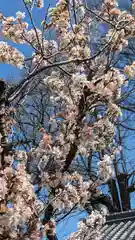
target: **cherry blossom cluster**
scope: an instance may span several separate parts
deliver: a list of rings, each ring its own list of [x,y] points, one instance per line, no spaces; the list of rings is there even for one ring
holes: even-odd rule
[[[69,18],[68,5],[66,1],[67,0],[59,0],[57,3],[55,8],[50,8],[49,11],[49,16],[51,17],[53,25],[54,25],[61,35],[62,32],[62,34],[66,32],[69,26]]]
[[[23,21],[25,14],[21,12],[16,13],[16,18],[12,17],[5,17],[0,13],[0,18],[2,25],[2,32],[4,37],[16,43],[26,43],[31,45],[35,51],[32,56],[33,72],[36,68],[48,67],[49,71],[44,71],[40,73],[41,78],[44,85],[41,91],[49,90],[50,95],[49,98],[51,104],[54,108],[48,123],[48,129],[40,129],[41,138],[38,147],[32,148],[28,154],[24,151],[16,151],[13,155],[9,154],[4,157],[5,164],[2,170],[0,170],[0,203],[3,207],[4,215],[0,234],[4,235],[7,231],[9,239],[19,239],[18,228],[30,223],[35,224],[30,236],[22,237],[26,240],[30,239],[32,240],[40,238],[39,233],[40,226],[39,221],[39,213],[42,209],[42,205],[35,196],[33,186],[30,182],[34,183],[35,178],[34,166],[38,168],[40,183],[40,187],[45,187],[48,189],[55,188],[55,194],[52,204],[57,211],[65,209],[69,211],[76,203],[80,207],[84,207],[87,202],[102,183],[104,183],[114,176],[112,163],[112,159],[115,152],[112,145],[115,134],[115,124],[118,118],[121,114],[121,110],[116,101],[121,97],[121,88],[126,82],[126,75],[130,78],[135,78],[134,61],[131,66],[126,66],[122,72],[108,63],[113,61],[107,56],[108,50],[115,55],[128,45],[128,40],[135,34],[135,20],[131,15],[124,11],[118,9],[117,0],[104,0],[100,10],[94,12],[102,24],[103,20],[109,25],[109,29],[103,40],[104,45],[102,49],[93,56],[91,52],[91,45],[90,38],[92,33],[88,33],[88,27],[93,16],[88,17],[87,9],[82,5],[82,1],[75,1],[75,6],[73,6],[73,1],[69,1],[70,7],[66,0],[59,0],[55,8],[49,8],[50,23],[42,22],[42,27],[52,29],[56,31],[56,41],[52,40],[46,40],[41,30],[36,28],[28,29],[28,24]],[[84,180],[82,175],[75,171],[71,174],[66,172],[69,166],[78,154],[84,157],[88,157],[90,150],[95,153],[104,151],[98,165],[97,179],[94,183],[92,180]],[[85,221],[80,224],[78,232],[71,235],[70,240],[93,239],[99,239],[100,229],[105,221],[105,216],[94,210]],[[3,63],[8,63],[20,68],[24,67],[24,56],[16,49],[10,46],[6,42],[0,41],[0,61]],[[14,158],[22,162],[17,170],[12,169],[12,165]],[[46,232],[51,226],[55,235],[55,222],[51,221],[45,225]],[[30,162],[31,172],[31,176],[27,176],[25,165],[28,160]],[[42,8],[44,1],[38,0],[37,7]],[[14,207],[7,209],[7,203],[10,201]],[[26,4],[32,4],[32,1],[25,1]],[[78,17],[81,10],[81,19]]]
[[[28,27],[28,23],[24,22],[23,23],[24,16],[25,18],[25,13],[21,12],[17,12],[16,15],[16,17],[4,17],[1,13],[0,19],[2,23],[2,32],[4,36],[5,37],[10,40],[11,40],[16,43],[24,43],[25,41],[23,37],[23,35],[27,29]]]
[[[37,7],[39,8],[43,8],[44,6],[44,0],[37,0]]]
[[[10,64],[19,68],[23,68],[24,61],[24,57],[22,53],[20,53],[17,49],[10,46],[6,43],[7,42],[2,41],[0,43],[0,62],[5,63],[6,63]]]
[[[112,24],[112,28],[110,28],[106,37],[105,36],[105,41],[109,41],[108,40],[112,42],[112,46],[111,50],[115,52],[116,51],[120,51],[128,45],[128,39],[129,39],[134,35],[135,29],[135,20],[133,16],[132,15],[125,11],[121,11],[118,7],[118,5],[117,1],[108,1],[110,0],[104,1],[104,3],[102,6],[102,10],[101,10],[103,18]],[[133,5],[134,7],[134,3],[133,1]]]
[[[19,235],[17,228],[22,227],[29,222],[32,218],[34,219],[43,207],[40,201],[37,200],[35,195],[33,187],[30,183],[30,179],[26,172],[24,165],[25,164],[20,164],[18,171],[14,170],[11,166],[7,166],[4,170],[3,172],[1,169],[0,173],[1,177],[0,178],[0,192],[1,210],[4,215],[1,227],[0,236],[4,236],[9,233],[8,237],[12,239],[18,239]],[[12,206],[9,209],[7,206],[8,202],[10,202]],[[37,218],[35,222],[37,222]]]
[[[135,75],[135,62],[133,61],[131,65],[128,65],[124,67],[124,72],[127,76],[129,79],[134,79]]]
[[[72,233],[70,237],[67,239],[71,240],[75,240],[73,239],[80,240],[82,239],[87,240],[89,239],[94,240],[100,240],[102,236],[100,230],[105,222],[105,215],[95,210],[94,212],[93,210],[87,219],[80,222],[78,227],[78,231],[74,233]]]
[[[105,155],[104,156],[103,160],[99,162],[99,179],[100,177],[101,181],[106,182],[106,181],[114,176],[113,168],[111,167],[111,163],[112,161],[110,157],[111,156]]]
[[[132,3],[132,8],[134,11],[135,7],[135,1],[133,0]]]

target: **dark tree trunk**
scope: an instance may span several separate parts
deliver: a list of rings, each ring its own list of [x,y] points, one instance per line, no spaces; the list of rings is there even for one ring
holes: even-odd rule
[[[129,210],[131,209],[130,200],[130,194],[128,190],[128,174],[126,173],[120,173],[118,176],[118,181],[120,193],[122,206],[122,210],[125,211]]]
[[[116,210],[116,211],[120,212],[121,210],[120,202],[117,188],[116,183],[117,182],[113,179],[112,178],[109,182],[108,180],[108,185],[110,190],[113,202],[114,207]]]

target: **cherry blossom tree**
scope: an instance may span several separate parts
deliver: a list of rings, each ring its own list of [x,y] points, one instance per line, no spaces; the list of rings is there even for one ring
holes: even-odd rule
[[[56,221],[51,218],[65,211],[71,211],[75,206],[79,209],[84,208],[93,196],[100,192],[100,186],[114,176],[113,161],[120,148],[114,144],[114,140],[116,132],[115,124],[121,115],[121,110],[119,103],[121,96],[121,87],[135,76],[134,62],[121,71],[116,65],[119,52],[128,45],[128,40],[134,36],[135,26],[135,17],[125,11],[120,10],[115,0],[104,0],[102,4],[98,10],[93,10],[80,0],[60,0],[54,8],[49,8],[46,15],[41,24],[41,29],[36,28],[32,14],[34,8],[44,8],[44,1],[23,0],[24,4],[31,23],[32,29],[25,20],[25,13],[17,12],[15,17],[8,17],[0,12],[1,28],[5,41],[0,41],[0,61],[27,70],[24,79],[15,87],[10,88],[1,79],[0,113],[1,152],[0,171],[0,195],[1,219],[0,235],[1,239],[41,239],[41,213],[45,212],[45,217],[42,222],[44,226],[42,232],[50,239],[56,240]],[[40,93],[47,93],[49,106],[48,125],[40,127],[38,145],[30,148],[28,153],[16,148],[19,143],[15,146],[8,140],[15,134],[14,129],[16,125],[13,115],[18,111],[20,104],[26,103],[36,87]],[[68,239],[100,239],[100,230],[105,221],[107,210],[102,208],[98,210],[93,210],[85,221],[80,223],[78,232],[72,234]],[[86,158],[90,164],[92,152],[98,160],[95,180],[89,178],[71,168],[77,157]],[[46,188],[52,194],[47,207],[39,201],[34,192],[33,186],[35,178],[35,171],[25,171],[28,164],[36,163],[39,170],[39,185]],[[93,49],[91,38],[91,29],[96,18],[100,24],[105,23],[108,27],[107,34],[97,43],[99,48]],[[16,48],[11,47],[6,39],[19,44],[28,44],[33,50],[32,56],[28,59]],[[52,30],[56,33],[56,40],[46,40],[46,34]],[[13,164],[16,159],[21,161],[17,169],[14,169]],[[44,124],[44,115],[40,125]],[[10,203],[12,207],[8,208]]]

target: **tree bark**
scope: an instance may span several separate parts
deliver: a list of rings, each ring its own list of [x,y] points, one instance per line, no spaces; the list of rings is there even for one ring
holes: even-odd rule
[[[112,179],[108,181],[108,185],[110,190],[113,202],[114,207],[116,210],[116,211],[120,212],[121,211],[121,207],[119,197],[117,188],[116,183],[117,182],[113,179]]]
[[[120,193],[122,206],[122,210],[125,211],[129,210],[131,209],[130,198],[130,194],[128,190],[128,174],[126,173],[120,173],[118,176],[118,181]]]

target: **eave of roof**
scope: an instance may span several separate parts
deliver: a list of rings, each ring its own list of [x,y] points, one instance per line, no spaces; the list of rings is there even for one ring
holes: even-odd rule
[[[107,220],[106,223],[101,230],[101,240],[135,240],[135,210],[131,210],[131,211],[122,212],[111,214],[107,216]]]
[[[122,221],[126,221],[135,219],[135,208],[134,210],[130,210],[128,211],[110,214],[107,216],[106,223],[109,223],[107,224],[114,222]]]

